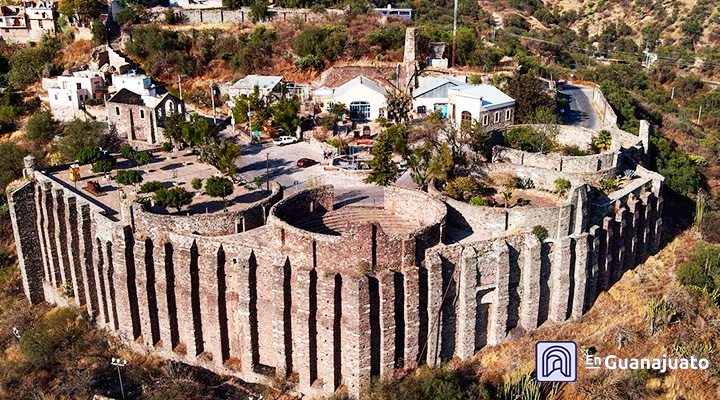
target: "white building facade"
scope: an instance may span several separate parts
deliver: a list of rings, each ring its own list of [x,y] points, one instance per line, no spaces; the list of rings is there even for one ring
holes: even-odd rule
[[[514,124],[515,100],[497,88],[491,85],[471,85],[467,84],[448,89],[448,117],[453,119],[457,126],[464,126],[478,122],[487,131],[500,129]]]
[[[43,79],[42,84],[44,88],[48,91],[48,99],[51,109],[60,108],[82,109],[86,101],[91,99],[98,100],[102,100],[106,89],[105,80],[103,74],[97,71],[76,71],[70,76],[59,76],[55,78],[49,78]]]
[[[386,90],[375,82],[363,75],[361,75],[336,88],[321,87],[313,92],[313,98],[317,106],[323,111],[329,111],[335,103],[343,103],[349,110],[351,120],[360,121],[371,121],[386,115],[385,109],[386,105]]]

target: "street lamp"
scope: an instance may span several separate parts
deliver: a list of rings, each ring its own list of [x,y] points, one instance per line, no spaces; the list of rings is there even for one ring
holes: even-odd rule
[[[121,374],[120,367],[123,367],[127,365],[127,361],[119,358],[115,358],[113,357],[111,361],[111,365],[116,366],[117,368],[122,398],[125,399],[124,389],[123,386]]]

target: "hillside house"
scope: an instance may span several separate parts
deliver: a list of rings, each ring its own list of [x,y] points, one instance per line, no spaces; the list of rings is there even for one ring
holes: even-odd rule
[[[344,103],[349,111],[351,120],[358,121],[371,121],[376,119],[381,116],[385,116],[386,96],[387,91],[374,81],[363,75],[361,75],[335,88],[322,87],[313,91],[313,98],[316,105],[323,112],[329,111],[335,103]]]

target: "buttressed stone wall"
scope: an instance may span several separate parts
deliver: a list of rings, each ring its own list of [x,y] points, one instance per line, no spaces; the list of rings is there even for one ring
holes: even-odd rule
[[[511,172],[533,178],[540,188],[550,185],[555,176],[566,176],[574,186],[565,200],[553,207],[505,209],[471,206],[428,193],[392,186],[384,189],[384,203],[378,207],[335,206],[333,186],[313,187],[284,198],[278,187],[272,195],[237,212],[186,216],[155,215],[135,207],[119,215],[109,213],[99,200],[37,170],[7,191],[25,292],[31,303],[47,302],[80,307],[100,326],[114,333],[134,348],[254,382],[266,382],[271,374],[292,379],[298,391],[310,397],[343,388],[354,398],[372,377],[393,373],[395,368],[437,363],[453,357],[467,358],[483,347],[509,340],[548,321],[558,322],[581,316],[591,306],[597,294],[658,248],[662,223],[662,176],[636,166],[637,178],[617,192],[598,197],[578,175],[521,163],[499,162],[479,167],[475,173]],[[459,219],[467,223],[461,227],[479,234],[478,239],[453,242],[447,231],[458,226]],[[530,232],[535,225],[547,226],[550,236],[542,242]],[[63,288],[72,288],[69,297]]]

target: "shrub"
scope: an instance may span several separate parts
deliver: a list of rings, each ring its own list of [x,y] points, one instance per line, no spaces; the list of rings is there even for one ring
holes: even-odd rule
[[[612,134],[607,130],[600,130],[592,139],[592,145],[595,149],[602,150],[607,150],[611,147],[612,143]]]
[[[544,226],[540,225],[537,225],[533,227],[532,233],[537,237],[540,242],[543,242],[549,235],[548,236],[548,231]]]
[[[109,173],[113,168],[114,166],[114,160],[110,159],[101,159],[97,161],[95,161],[92,165],[92,171],[96,173],[100,173],[105,174]]]
[[[205,189],[207,194],[212,197],[225,198],[234,192],[233,183],[229,179],[222,177],[211,177],[207,179],[205,185]]]
[[[58,121],[55,121],[50,110],[43,110],[35,113],[29,118],[27,126],[27,137],[32,140],[38,140],[46,142],[50,140],[60,132]]]
[[[135,170],[123,170],[118,172],[115,181],[123,185],[133,185],[141,182],[143,178],[139,171]]]
[[[483,198],[479,196],[472,196],[470,199],[469,204],[476,206],[485,206],[488,204],[487,203],[484,198]]]
[[[103,154],[99,148],[91,146],[84,146],[79,150],[78,150],[75,156],[77,161],[81,165],[91,164],[103,158]]]
[[[580,148],[579,146],[575,145],[565,145],[560,148],[560,152],[564,155],[569,156],[584,156],[589,155],[587,151]]]
[[[157,181],[149,181],[144,183],[140,186],[139,194],[140,193],[153,193],[163,188],[163,184],[161,182]]]
[[[534,187],[534,183],[532,179],[528,178],[521,178],[516,176],[514,177],[513,178],[513,185],[512,187],[520,189],[530,189]]]
[[[694,263],[683,263],[678,266],[676,272],[676,278],[683,286],[693,286],[701,288],[705,288],[709,291],[713,290],[715,285],[713,279],[705,273],[705,268]]]
[[[614,191],[618,188],[619,184],[618,180],[616,179],[604,179],[600,181],[600,183],[601,189],[606,193],[610,193]]]
[[[169,142],[163,142],[161,146],[162,151],[167,152],[169,152],[173,150],[173,145]]]
[[[184,206],[189,205],[192,201],[193,195],[183,188],[181,187],[175,187],[168,189],[162,188],[156,192],[156,201],[158,205],[167,208],[174,208],[180,211]]]
[[[568,180],[563,178],[559,178],[554,181],[555,186],[555,190],[554,192],[560,196],[565,196],[570,189],[571,187],[571,182]]]
[[[516,205],[519,206],[525,206],[530,205],[531,201],[531,200],[519,197],[516,201]]]
[[[87,323],[81,320],[77,311],[72,308],[57,308],[47,313],[33,328],[24,331],[20,339],[20,348],[30,365],[41,368],[49,368],[58,363],[66,357],[73,357],[77,354],[75,350],[82,350],[83,337],[88,331]]]
[[[194,190],[200,190],[202,187],[202,179],[198,178],[195,178],[191,180],[191,185]]]
[[[458,177],[449,182],[448,183],[445,188],[445,192],[451,197],[455,199],[462,200],[466,199],[466,194],[469,194],[471,196],[477,192],[480,188],[478,184],[469,177]]]

